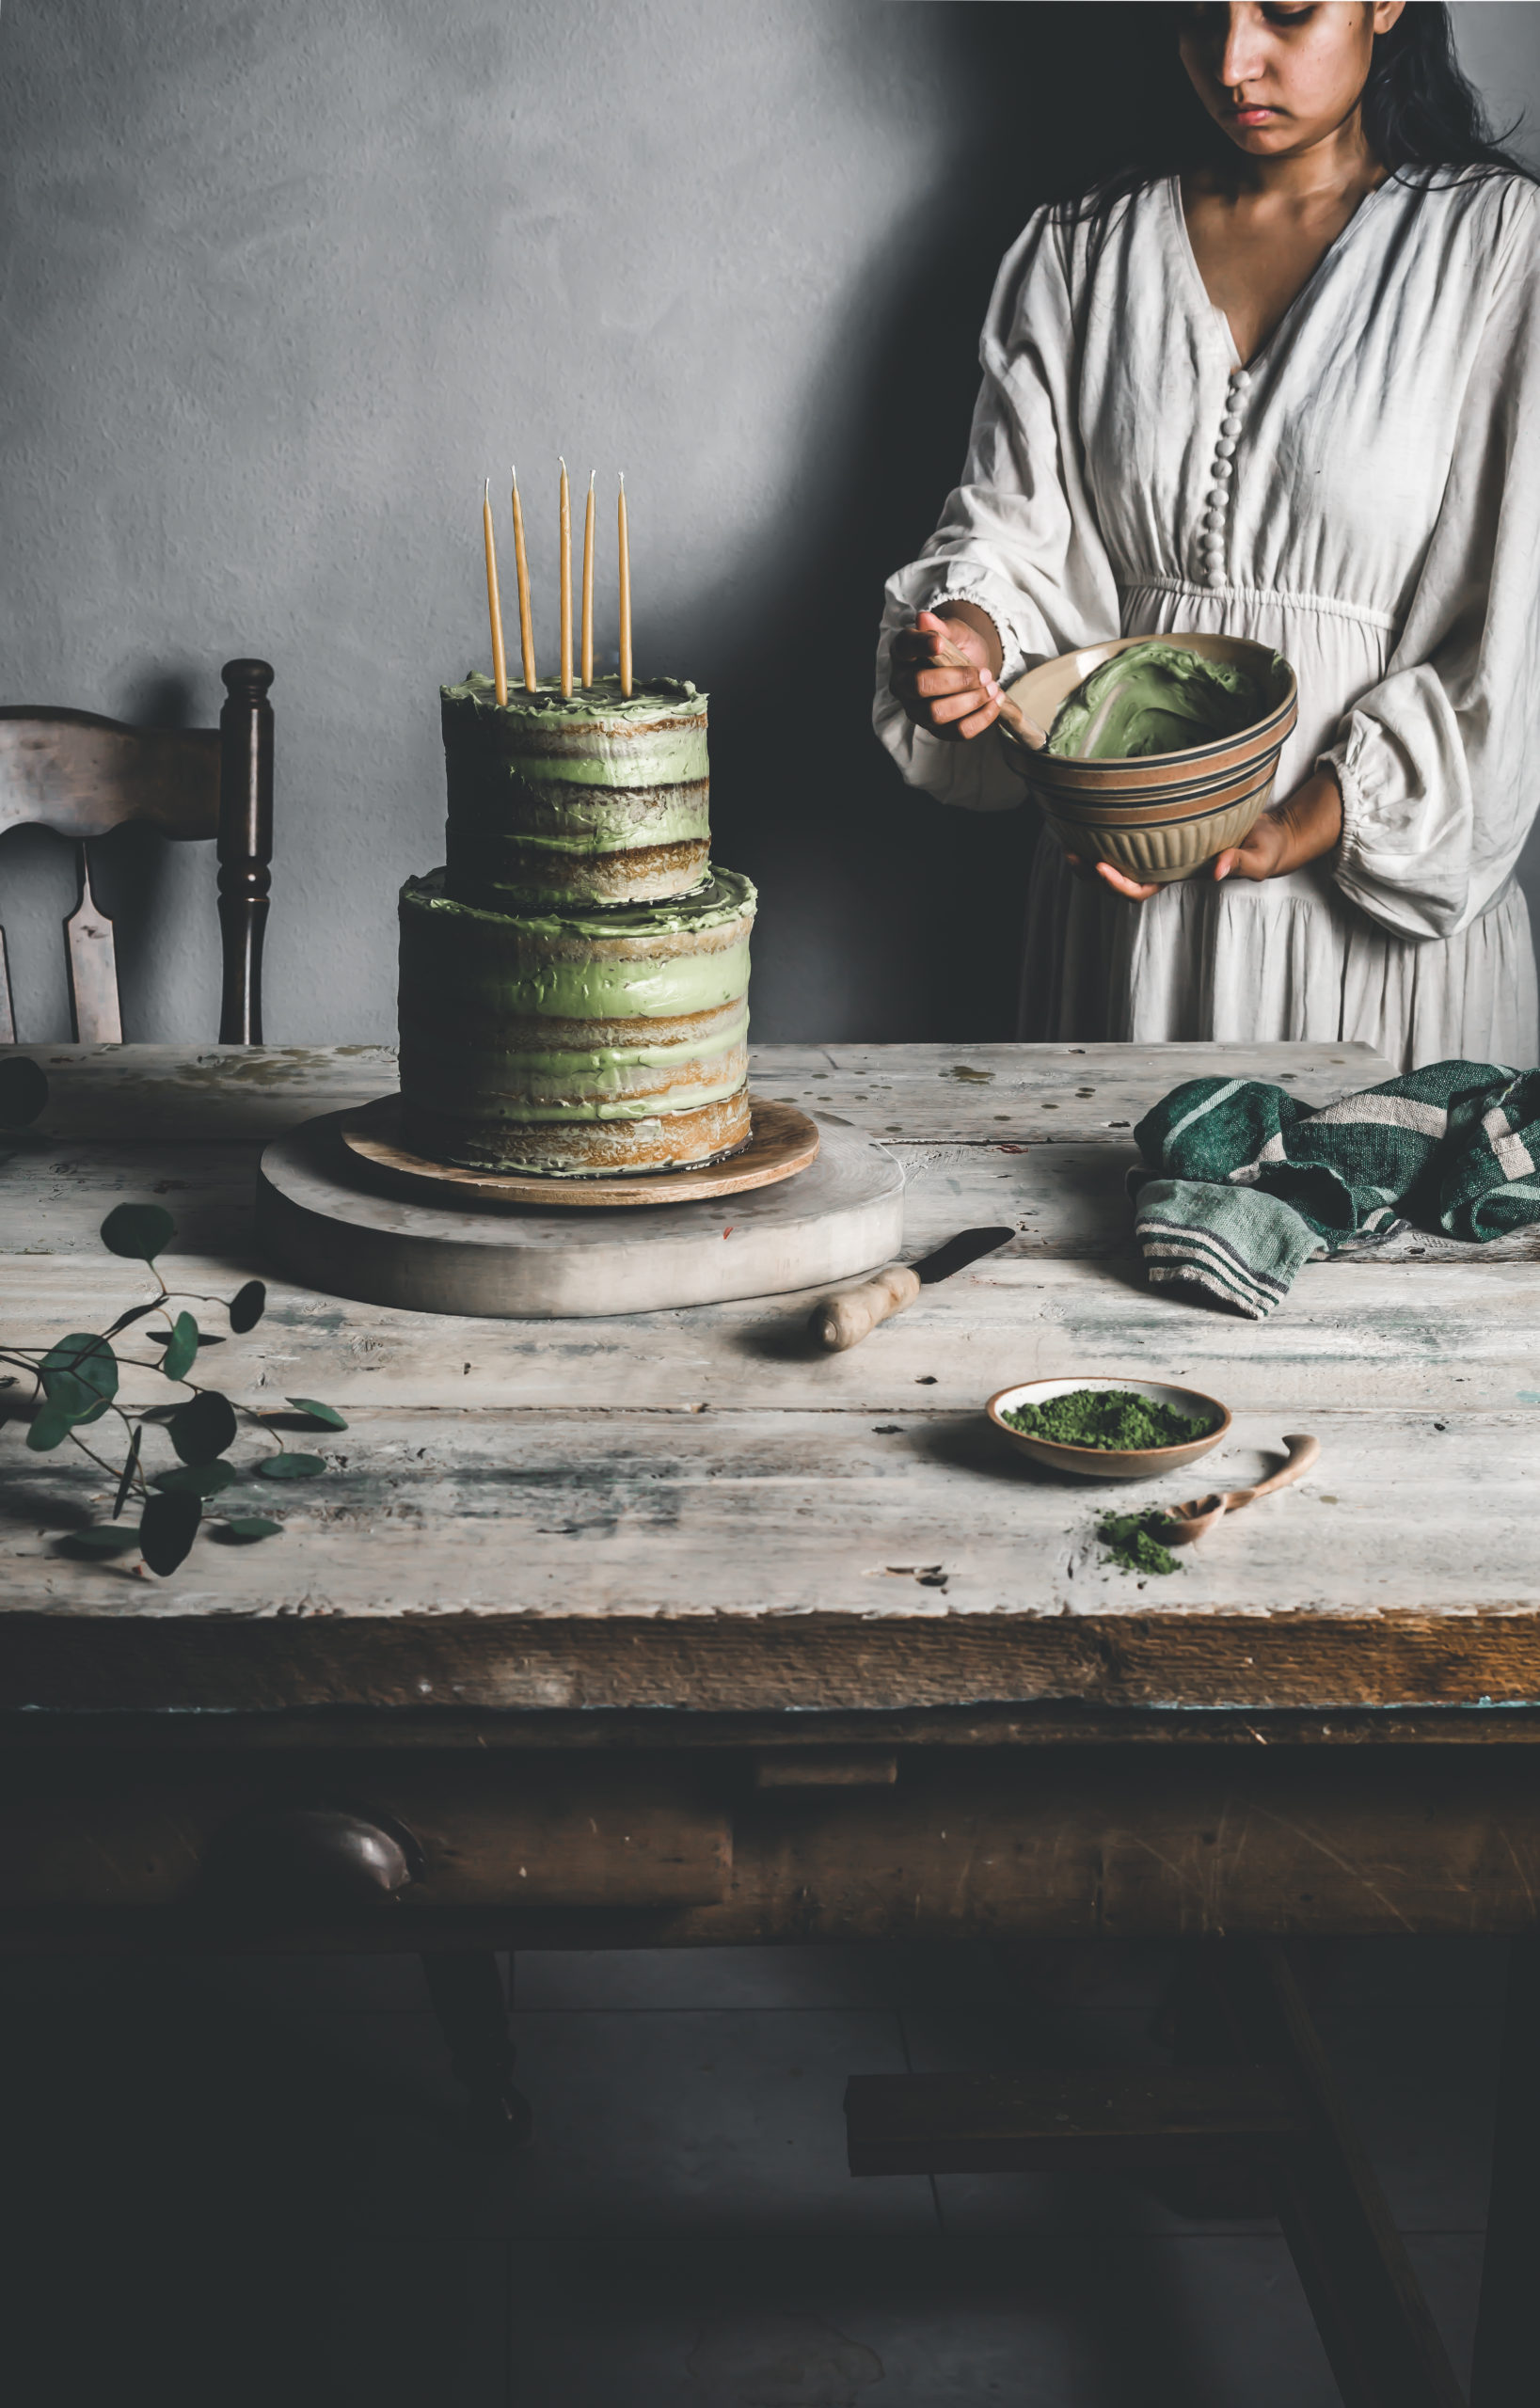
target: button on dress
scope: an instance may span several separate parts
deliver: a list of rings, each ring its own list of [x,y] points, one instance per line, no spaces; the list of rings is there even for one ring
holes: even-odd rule
[[[1540,1056],[1533,947],[1515,869],[1540,797],[1540,194],[1522,178],[1417,171],[1370,194],[1262,350],[1245,366],[1200,278],[1174,178],[1119,203],[1106,223],[1066,226],[1041,212],[1003,263],[981,343],[984,376],[963,475],[924,555],[888,584],[874,723],[908,780],[947,802],[987,811],[1019,804],[1024,791],[996,734],[951,744],[915,728],[886,690],[892,634],[948,596],[976,602],[999,629],[1007,685],[1038,662],[1116,635],[1211,630],[1262,641],[1287,656],[1299,679],[1299,724],[1280,761],[1277,800],[1327,761],[1343,791],[1343,838],[1336,852],[1280,879],[1184,880],[1139,905],[1074,879],[1047,832],[1039,840],[1028,899],[1020,1034],[1040,1040],[1366,1039],[1405,1068],[1454,1055],[1530,1068]]]

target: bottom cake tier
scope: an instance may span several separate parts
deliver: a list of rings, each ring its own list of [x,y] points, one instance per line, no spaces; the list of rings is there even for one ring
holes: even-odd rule
[[[747,1085],[749,936],[756,902],[751,880],[716,867],[693,895],[669,902],[527,917],[487,911],[447,895],[441,870],[407,882],[401,894],[400,1057],[403,1144],[416,1154],[466,1167],[572,1178],[700,1166],[734,1151],[751,1137]]]

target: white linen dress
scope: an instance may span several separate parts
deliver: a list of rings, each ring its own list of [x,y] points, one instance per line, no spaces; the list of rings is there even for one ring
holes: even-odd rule
[[[1345,826],[1338,851],[1283,879],[1180,882],[1141,905],[1074,880],[1047,832],[1039,840],[1028,902],[1020,1033],[1034,1039],[1367,1039],[1403,1069],[1455,1055],[1527,1069],[1540,1054],[1533,947],[1515,867],[1540,798],[1540,197],[1522,178],[1439,174],[1387,181],[1366,198],[1261,352],[1243,369],[1225,316],[1206,295],[1174,178],[1135,196],[1100,227],[1036,215],[1002,266],[981,343],[984,376],[963,476],[922,557],[888,583],[874,723],[908,780],[948,802],[984,811],[1014,806],[1024,792],[996,735],[951,744],[915,728],[886,690],[892,633],[946,596],[976,602],[999,629],[1006,684],[1038,662],[1114,635],[1206,629],[1261,640],[1288,657],[1299,679],[1299,724],[1279,763],[1278,800],[1326,760],[1342,784]]]

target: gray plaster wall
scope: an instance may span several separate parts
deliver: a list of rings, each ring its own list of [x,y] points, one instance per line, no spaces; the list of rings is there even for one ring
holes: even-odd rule
[[[1043,58],[1057,41],[1094,58],[1107,9],[804,0],[8,0],[0,18],[0,700],[63,702],[148,722],[211,721],[224,657],[258,652],[277,664],[278,843],[267,969],[270,1038],[381,1039],[393,1034],[395,889],[442,850],[437,683],[486,658],[478,498],[516,458],[527,498],[541,659],[554,661],[555,455],[601,472],[601,561],[611,569],[614,472],[628,475],[639,668],[686,673],[712,689],[716,849],[763,886],[754,999],[761,1037],[897,1038],[1005,1035],[1027,828],[947,815],[904,790],[868,735],[870,644],[882,576],[923,539],[960,459],[975,382],[974,337],[997,257],[1074,136]],[[212,851],[128,834],[104,846],[100,883],[119,918],[129,1037],[205,1039],[218,1014]],[[74,897],[67,851],[24,831],[0,839],[0,891],[24,1037],[68,1033],[57,926]],[[1461,52],[1501,119],[1540,118],[1540,7],[1459,7]],[[613,578],[605,578],[600,649],[614,646]]]

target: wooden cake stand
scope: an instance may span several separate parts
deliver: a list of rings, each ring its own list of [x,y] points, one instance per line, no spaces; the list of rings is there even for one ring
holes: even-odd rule
[[[506,1318],[592,1317],[656,1310],[823,1287],[894,1259],[902,1245],[903,1172],[883,1149],[851,1128],[755,1102],[765,1150],[754,1166],[755,1143],[711,1169],[624,1180],[528,1181],[538,1201],[508,1196],[509,1181],[399,1158],[373,1107],[312,1118],[267,1146],[258,1173],[258,1240],[292,1277],[329,1293],[411,1310]]]
[[[440,1164],[404,1149],[399,1141],[400,1097],[380,1098],[343,1119],[341,1134],[345,1148],[400,1192],[431,1194],[449,1203],[539,1204],[548,1208],[621,1207],[697,1201],[776,1183],[809,1167],[820,1149],[818,1123],[794,1104],[751,1098],[752,1135],[747,1145],[712,1165],[645,1174],[566,1178],[482,1171]]]

